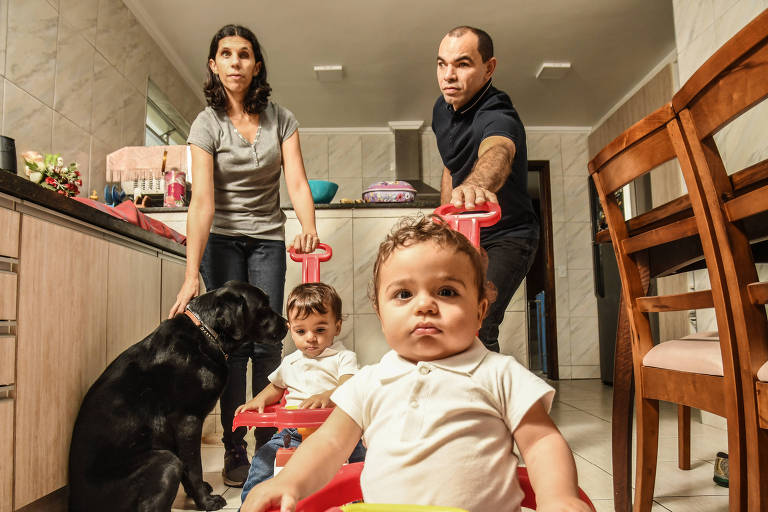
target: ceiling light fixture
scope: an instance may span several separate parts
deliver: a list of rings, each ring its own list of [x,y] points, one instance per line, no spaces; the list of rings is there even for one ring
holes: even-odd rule
[[[543,62],[540,66],[536,74],[536,79],[561,79],[568,73],[571,68],[571,62]]]
[[[343,65],[315,65],[313,68],[315,72],[317,80],[321,82],[330,82],[341,81],[343,78]]]

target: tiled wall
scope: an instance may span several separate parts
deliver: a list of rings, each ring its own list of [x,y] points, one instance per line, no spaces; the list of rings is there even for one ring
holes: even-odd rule
[[[550,132],[538,130],[528,130],[527,136],[529,160],[549,160],[550,168],[554,253],[559,374],[562,379],[596,378],[600,377],[596,297],[594,291],[587,162],[588,158],[587,132]]]
[[[187,119],[192,120],[203,106],[159,48],[121,0],[0,0],[0,133],[16,140],[19,173],[24,173],[20,155],[27,150],[61,153],[65,160],[78,162],[83,178],[82,194],[87,195],[95,188],[102,197],[105,180],[106,154],[127,145],[143,145],[147,78],[152,79]]]

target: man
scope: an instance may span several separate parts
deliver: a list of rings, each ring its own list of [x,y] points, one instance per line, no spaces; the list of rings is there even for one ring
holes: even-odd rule
[[[440,44],[437,60],[437,77],[442,96],[437,100],[433,109],[432,127],[444,166],[441,188],[441,203],[470,208],[487,201],[500,204],[502,215],[498,223],[481,230],[481,245],[489,255],[488,278],[497,288],[497,297],[490,309],[478,335],[489,350],[499,352],[498,333],[506,307],[531,266],[538,245],[539,229],[538,220],[527,192],[527,151],[523,125],[507,94],[493,87],[491,81],[497,62],[493,54],[493,44],[489,34],[477,28],[461,26],[449,31]]]

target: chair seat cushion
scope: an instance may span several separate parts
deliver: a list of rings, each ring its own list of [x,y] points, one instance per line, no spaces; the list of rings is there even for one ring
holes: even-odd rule
[[[667,341],[653,347],[643,358],[643,365],[653,367],[692,373],[697,373],[718,376],[723,376],[723,368],[719,340],[710,341],[713,337],[703,337],[699,339],[689,336],[682,339]]]
[[[768,382],[768,361],[766,361],[761,367],[758,371],[757,375],[757,379],[760,381]]]

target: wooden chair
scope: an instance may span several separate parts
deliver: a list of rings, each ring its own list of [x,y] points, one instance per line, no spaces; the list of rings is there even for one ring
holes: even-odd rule
[[[729,174],[717,146],[714,135],[768,97],[768,10],[767,9],[726,43],[701,66],[673,98],[673,107],[678,114],[705,197],[705,206],[712,214],[734,320],[744,402],[749,510],[768,511],[768,324],[765,307],[768,297],[768,282],[759,282],[755,260],[766,261],[766,240],[760,245],[750,245],[755,239],[764,240],[768,233],[768,159]],[[764,147],[746,149],[753,150],[768,147],[768,137],[762,136]],[[756,128],[746,125],[745,130]]]
[[[634,511],[651,511],[655,481],[659,430],[659,400],[697,408],[725,417],[727,421],[730,470],[730,510],[741,510],[744,498],[743,423],[739,401],[741,397],[733,338],[733,325],[725,295],[725,281],[716,248],[712,220],[703,206],[701,188],[696,178],[678,121],[671,105],[667,104],[630,128],[600,152],[589,164],[589,171],[594,181],[606,218],[622,281],[622,292],[632,334],[632,356],[635,386],[637,451]],[[620,188],[677,156],[689,194],[627,221],[614,194]],[[712,290],[662,296],[647,296],[647,277],[655,275],[650,269],[675,253],[680,246],[692,247],[705,254]],[[654,312],[678,311],[713,307],[718,321],[719,342],[698,341],[691,339],[669,340],[654,346],[649,315]]]

